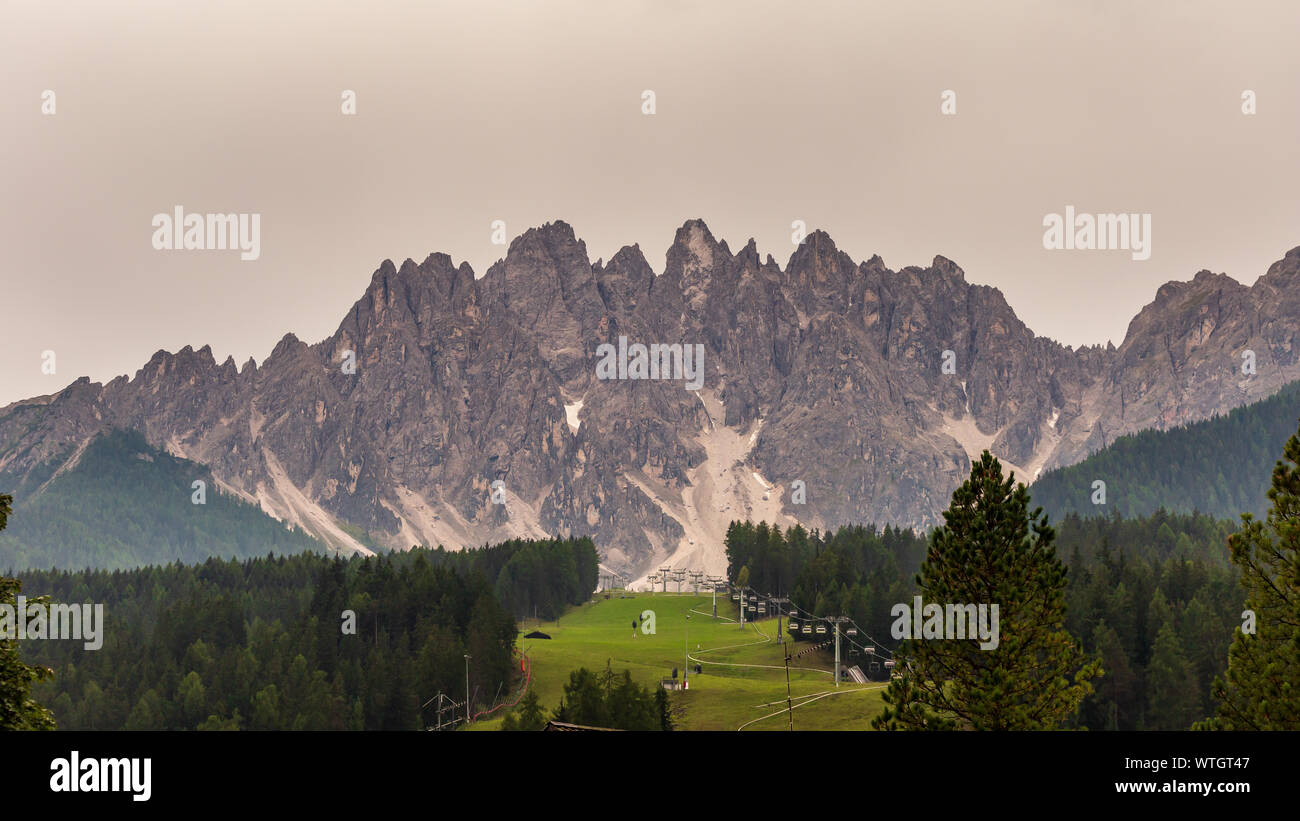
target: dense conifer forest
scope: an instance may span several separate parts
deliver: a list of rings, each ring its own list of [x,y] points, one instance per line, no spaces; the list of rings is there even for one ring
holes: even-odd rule
[[[25,596],[48,595],[55,602],[103,602],[106,622],[103,649],[86,653],[78,641],[24,642],[25,661],[53,668],[55,676],[33,688],[34,697],[52,710],[61,729],[420,729],[435,722],[428,701],[441,693],[463,701],[466,687],[464,654],[470,654],[469,683],[475,709],[486,709],[518,686],[515,614],[536,608],[548,613],[586,601],[597,580],[596,552],[589,539],[523,540],[464,553],[422,549],[348,561],[312,553],[239,560],[210,559],[198,565],[172,564],[122,571],[27,571],[20,576]],[[355,614],[355,632],[345,632],[347,610]]]
[[[1077,464],[1044,473],[1030,485],[1034,500],[1056,518],[1072,512],[1090,516],[1148,516],[1161,508],[1182,513],[1200,512],[1235,521],[1245,511],[1261,517],[1270,505],[1266,493],[1283,444],[1296,431],[1300,410],[1300,383],[1292,383],[1271,397],[1194,424],[1163,431],[1149,430],[1120,438]],[[1096,481],[1105,482],[1105,503],[1093,503]]]
[[[1077,725],[1094,729],[1185,729],[1212,714],[1211,684],[1225,670],[1234,627],[1240,624],[1241,594],[1226,542],[1236,528],[1232,522],[1198,514],[1174,514],[1160,510],[1137,519],[1068,517],[1055,525],[1057,553],[1069,568],[1066,596],[1066,628],[1080,640],[1087,655],[1101,658],[1105,675],[1094,682],[1095,692],[1084,701]],[[915,576],[928,551],[925,538],[909,530],[868,526],[842,528],[830,534],[736,522],[729,529],[727,544],[730,577],[736,579],[744,568],[751,588],[771,594],[788,594],[796,605],[820,616],[846,615],[882,645],[893,649],[891,606],[911,600],[916,590]]]
[[[196,563],[213,556],[235,558],[324,550],[319,542],[297,528],[287,528],[254,505],[219,491],[206,467],[149,447],[139,432],[116,430],[92,440],[70,470],[54,473],[70,454],[50,462],[49,471],[13,484],[0,472],[0,489],[14,496],[15,514],[8,529],[0,534],[0,572],[40,568],[83,568],[124,569],[174,561]],[[203,504],[195,504],[194,481],[204,481]]]

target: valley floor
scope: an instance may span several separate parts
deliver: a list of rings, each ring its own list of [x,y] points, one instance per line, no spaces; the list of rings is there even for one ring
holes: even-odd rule
[[[712,617],[712,594],[625,594],[615,590],[607,600],[601,592],[593,602],[571,609],[556,622],[521,622],[519,644],[532,666],[532,684],[549,714],[559,703],[570,672],[582,666],[597,672],[609,664],[616,674],[627,668],[637,682],[649,686],[684,669],[688,638],[692,666],[702,664],[703,674],[690,673],[688,690],[669,693],[677,730],[785,730],[789,728],[784,652],[788,646],[796,653],[810,646],[806,643],[777,644],[775,618],[747,624],[741,630],[733,603],[719,595],[717,620]],[[869,730],[871,719],[881,711],[883,682],[861,685],[842,681],[836,689],[831,672],[833,653],[820,650],[791,660],[789,689],[795,730]],[[654,612],[655,634],[633,633],[632,622],[648,610]],[[503,719],[499,716],[475,723],[474,730],[497,729]],[[522,635],[539,629],[552,639],[525,639]]]

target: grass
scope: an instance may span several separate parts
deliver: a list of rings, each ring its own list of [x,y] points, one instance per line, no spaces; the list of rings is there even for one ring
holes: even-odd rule
[[[736,609],[728,598],[718,597],[719,620],[712,619],[712,594],[622,594],[616,591],[606,600],[601,593],[595,601],[570,610],[556,622],[521,622],[519,645],[532,663],[533,685],[548,712],[558,705],[570,672],[580,667],[598,671],[608,664],[617,672],[628,669],[636,681],[650,686],[684,668],[688,631],[691,657],[703,665],[703,674],[689,674],[689,690],[669,693],[678,730],[735,730],[752,721],[745,730],[787,730],[789,726],[784,650],[792,645],[775,643],[776,619],[747,624],[743,632],[735,621]],[[881,707],[882,682],[862,685],[841,681],[837,694],[832,677],[833,651],[813,652],[791,661],[789,684],[795,730],[866,730]],[[633,633],[632,622],[648,609],[655,612],[655,634]],[[495,729],[501,722],[501,716],[476,723],[474,729]],[[537,628],[551,636],[550,640],[522,638]],[[806,642],[793,645],[795,653],[809,646]],[[810,700],[822,692],[834,694]]]

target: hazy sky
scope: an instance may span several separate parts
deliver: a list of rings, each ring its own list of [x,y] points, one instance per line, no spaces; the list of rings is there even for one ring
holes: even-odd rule
[[[878,252],[894,270],[947,255],[964,268],[969,281],[997,286],[1030,328],[1070,345],[1121,341],[1128,322],[1162,283],[1209,267],[1250,284],[1300,238],[1300,3],[1198,2],[571,2],[65,2],[6,0],[0,9],[0,403],[60,389],[83,374],[99,382],[136,371],[155,350],[210,344],[218,358],[263,359],[286,331],[313,343],[331,333],[381,262],[445,251],[481,273],[505,251],[491,244],[491,221],[504,219],[510,237],[552,219],[571,223],[595,260],[637,241],[658,273],[677,226],[699,216],[736,251],[751,237],[784,265],[791,252],[791,221],[823,228],[856,260]],[[1045,251],[1042,218],[1069,205],[1083,212],[1151,213],[1153,255],[1143,262],[1122,251]],[[188,211],[261,214],[261,258],[242,262],[237,251],[154,251],[152,217],[180,205]],[[956,91],[957,114],[940,114],[941,92]],[[344,89],[357,92],[356,116],[340,113]],[[43,350],[57,352],[57,374],[41,374]],[[1256,93],[1258,114],[1243,116],[1241,94]],[[56,114],[41,114],[44,90],[56,92]],[[641,114],[646,89],[656,92],[656,114]]]

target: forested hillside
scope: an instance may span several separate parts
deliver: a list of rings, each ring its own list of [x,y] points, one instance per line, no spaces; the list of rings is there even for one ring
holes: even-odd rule
[[[1275,464],[1286,440],[1295,432],[1300,412],[1300,383],[1291,383],[1270,398],[1201,422],[1164,431],[1150,430],[1121,438],[1077,464],[1043,474],[1031,487],[1034,500],[1057,519],[1064,514],[1146,516],[1160,508],[1187,513],[1198,511],[1235,520],[1244,511],[1262,515],[1268,505],[1266,494]],[[1093,505],[1094,481],[1105,482],[1105,505]]]
[[[102,650],[86,651],[80,641],[25,642],[24,660],[54,668],[54,678],[33,690],[35,698],[52,709],[60,729],[420,729],[434,722],[433,706],[421,707],[440,692],[463,701],[466,687],[465,653],[470,655],[469,682],[475,705],[484,709],[514,689],[520,663],[513,657],[517,623],[496,592],[527,590],[529,598],[511,600],[511,606],[554,608],[586,601],[597,579],[595,551],[589,539],[517,542],[459,553],[427,549],[346,560],[312,553],[238,561],[211,559],[200,565],[173,564],[126,571],[28,571],[20,574],[25,596],[50,595],[54,602],[102,602],[106,621]],[[345,632],[347,610],[355,614],[355,632]],[[555,561],[534,561],[539,554]]]
[[[807,532],[799,525],[785,531],[765,523],[733,522],[729,529],[726,544],[729,578],[735,581],[745,569],[749,587],[772,595],[788,595],[797,607],[821,615],[836,613],[850,616],[871,635],[884,639],[889,636],[890,609],[895,603],[911,600],[914,577],[926,553],[926,537],[909,529],[886,527],[879,530],[873,525],[844,527],[833,533]]]
[[[78,568],[123,569],[175,561],[197,563],[213,556],[234,558],[324,550],[321,544],[301,530],[289,528],[243,500],[219,492],[206,467],[149,447],[140,433],[117,429],[96,438],[86,448],[73,468],[54,476],[54,472],[67,456],[51,463],[47,471],[23,481],[0,473],[0,492],[13,492],[15,512],[8,529],[0,535],[0,571],[33,568]],[[194,504],[192,482],[205,481],[204,504]]]
[[[1227,539],[1236,529],[1235,523],[1203,515],[1173,514],[1158,509],[1153,515],[1129,520],[1070,516],[1056,525],[1058,552],[1069,566],[1066,625],[1091,656],[1101,656],[1105,676],[1093,682],[1095,693],[1084,701],[1079,723],[1090,729],[1183,730],[1214,713],[1211,682],[1225,671],[1234,628],[1241,624],[1242,597],[1236,568],[1230,563]]]
[[[1214,712],[1209,690],[1214,676],[1224,671],[1234,626],[1240,624],[1241,595],[1225,541],[1236,528],[1233,522],[1204,515],[1173,514],[1162,510],[1134,519],[1069,516],[1055,524],[1057,552],[1068,566],[1067,629],[1082,642],[1086,654],[1102,657],[1105,675],[1094,683],[1096,692],[1084,701],[1079,725],[1094,729],[1185,729]],[[788,592],[796,604],[818,616],[847,615],[878,643],[893,649],[891,607],[910,602],[916,590],[915,575],[927,550],[924,538],[907,530],[852,527],[828,535],[736,522],[728,532],[729,577],[734,580],[747,568],[749,586],[766,593]]]

